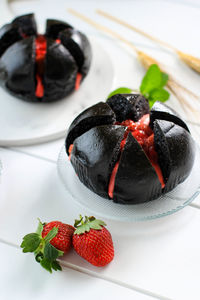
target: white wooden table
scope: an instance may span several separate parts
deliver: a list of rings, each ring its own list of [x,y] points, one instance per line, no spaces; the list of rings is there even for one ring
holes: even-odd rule
[[[53,142],[28,147],[10,148],[0,148],[0,157],[3,167],[0,185],[0,251],[1,261],[0,284],[0,300],[21,299],[73,299],[77,298],[86,299],[134,299],[142,300],[165,299],[200,300],[200,238],[199,234],[200,226],[200,197],[187,207],[175,214],[164,218],[146,222],[126,223],[105,220],[112,235],[115,248],[115,260],[105,268],[95,268],[72,252],[62,261],[63,272],[58,272],[51,275],[35,263],[32,256],[22,254],[19,245],[23,236],[27,233],[34,231],[37,225],[37,217],[44,221],[48,221],[57,219],[71,223],[80,214],[90,214],[90,212],[79,207],[70,197],[66,197],[66,193],[57,176],[56,165],[57,156],[64,142],[64,138]],[[104,24],[112,26],[140,45],[156,46],[143,38],[100,17],[95,15],[94,9],[98,7],[109,11],[117,16],[126,17],[128,21],[169,42],[173,45],[199,57],[200,49],[199,29],[200,25],[200,3],[196,1],[159,1],[155,0],[143,1],[95,1],[62,1],[40,0],[26,1],[20,0],[11,3],[11,14],[17,15],[32,11],[36,12],[39,19],[49,16],[68,20],[92,34],[96,34],[95,30],[82,22],[67,14],[65,7],[73,7]],[[187,85],[187,80],[193,84],[193,88],[200,94],[200,89],[198,85],[199,75],[195,74],[191,81],[190,74],[194,73],[188,70],[183,80]],[[200,130],[197,125],[196,130]],[[0,15],[4,14],[1,10]]]

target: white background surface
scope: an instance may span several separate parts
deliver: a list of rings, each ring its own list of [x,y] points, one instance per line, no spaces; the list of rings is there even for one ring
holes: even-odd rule
[[[64,258],[62,264],[66,266],[64,272],[51,275],[41,269],[33,260],[31,255],[25,255],[13,245],[19,245],[23,235],[34,230],[37,224],[36,218],[40,217],[43,221],[49,221],[55,219],[71,223],[81,213],[89,213],[78,206],[66,193],[58,179],[56,171],[56,159],[65,139],[35,146],[16,148],[0,148],[0,155],[3,165],[0,187],[0,252],[1,256],[0,289],[0,299],[55,299],[80,298],[84,300],[89,298],[104,299],[133,299],[144,300],[161,299],[200,300],[199,276],[200,272],[200,240],[199,236],[200,220],[200,198],[181,211],[173,215],[157,220],[140,223],[123,223],[105,220],[112,234],[115,247],[115,260],[105,268],[97,269],[81,259],[73,252]],[[37,12],[38,19],[42,20],[47,17],[65,19],[90,34],[97,34],[94,29],[68,14],[64,8],[69,7],[75,8],[104,25],[111,26],[140,46],[149,49],[149,53],[159,53],[171,68],[186,85],[200,94],[199,76],[186,67],[167,51],[163,51],[157,46],[145,39],[123,28],[108,21],[94,13],[94,8],[102,8],[153,34],[177,47],[199,57],[200,49],[199,31],[200,25],[200,1],[160,1],[156,0],[96,1],[68,1],[32,0],[24,1],[20,0],[11,3],[12,13],[17,15],[33,11]],[[120,76],[122,85],[138,85],[144,73],[142,68],[137,62],[135,55],[130,53],[129,59],[133,60],[133,67],[137,66],[137,72],[133,74],[131,64],[124,64],[120,70],[116,70]],[[5,18],[5,14],[0,10],[0,15]],[[197,125],[196,130],[196,137],[199,130]]]

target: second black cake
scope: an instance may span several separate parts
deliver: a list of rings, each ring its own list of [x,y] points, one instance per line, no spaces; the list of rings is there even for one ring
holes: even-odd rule
[[[91,46],[87,38],[84,34],[77,30],[67,23],[57,20],[48,19],[46,23],[46,32],[42,35],[37,33],[37,28],[34,16],[33,14],[27,14],[16,18],[10,23],[3,26],[0,30],[0,84],[10,93],[17,97],[28,101],[39,102],[49,102],[61,99],[73,91],[78,89],[80,84],[88,73],[90,67],[92,54]]]

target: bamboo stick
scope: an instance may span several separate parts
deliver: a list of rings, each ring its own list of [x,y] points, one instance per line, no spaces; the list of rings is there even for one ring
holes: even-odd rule
[[[162,65],[156,60],[142,51],[138,51],[138,58],[144,67],[147,69],[153,64],[157,64],[162,71],[166,73],[167,73],[164,69]],[[167,85],[170,91],[174,94],[175,94],[175,89],[179,88],[183,90],[189,94],[193,95],[196,100],[199,100],[199,97],[195,94],[180,84],[168,73],[169,77],[169,79]],[[191,111],[196,112],[196,110],[185,100],[184,102],[183,98],[184,99],[181,95],[181,98],[180,98]],[[176,91],[176,96],[178,99],[178,95]]]
[[[163,45],[163,46],[168,48],[174,51],[178,51],[177,50],[176,48],[161,40],[155,37],[154,37],[138,28],[126,22],[121,19],[114,16],[106,12],[99,9],[97,9],[96,12],[101,15],[107,18],[130,29],[146,37],[151,40],[152,40],[157,43]]]
[[[177,50],[177,53],[183,62],[184,62],[190,67],[199,73],[200,73],[200,59],[191,55],[185,53],[181,51]]]
[[[191,68],[197,72],[200,73],[200,59],[189,54],[183,52],[179,50],[173,46],[168,43],[161,40],[149,34],[119,18],[116,17],[106,12],[99,9],[95,11],[97,12],[97,13],[107,18],[107,19],[111,20],[128,28],[138,33],[155,42],[166,48],[166,47],[175,52],[184,63],[185,63]]]
[[[163,72],[163,68],[158,61],[157,61],[153,58],[142,51],[139,50],[133,43],[121,36],[121,35],[110,29],[105,26],[99,24],[82,14],[72,9],[68,9],[68,12],[77,17],[99,30],[116,38],[121,41],[125,44],[129,46],[137,55],[138,60],[140,61],[143,66],[147,69],[153,64],[157,64]],[[169,76],[169,78],[167,86],[170,91],[174,94],[179,101],[184,111],[187,113],[186,108],[186,107],[192,112],[196,114],[197,113],[193,108],[187,101],[184,97],[180,95],[178,91],[181,87],[177,82]],[[198,117],[199,118],[200,117],[200,113],[199,112]]]
[[[124,43],[134,50],[137,54],[138,50],[130,41],[126,39],[122,36],[114,31],[113,31],[107,27],[99,24],[94,21],[91,19],[76,11],[72,9],[68,9],[68,12],[77,17],[81,19],[87,23],[94,27],[100,31],[104,31],[103,32],[112,36],[116,38]]]

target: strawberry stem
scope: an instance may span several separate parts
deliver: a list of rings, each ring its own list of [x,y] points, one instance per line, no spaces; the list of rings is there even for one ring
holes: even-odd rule
[[[39,223],[37,229],[38,230],[34,233],[29,234],[24,237],[22,242],[21,245],[21,249],[22,247],[24,253],[28,252],[32,252],[35,256],[35,260],[44,268],[51,273],[52,273],[52,269],[56,271],[61,269],[61,267],[56,259],[64,254],[64,252],[57,249],[49,243],[56,236],[58,232],[58,228],[57,227],[53,227],[43,239],[42,234],[42,232],[44,228],[45,223],[42,223],[38,218]]]
[[[84,221],[82,215],[79,215],[80,219],[79,220],[75,220],[74,227],[77,228],[74,233],[75,234],[82,234],[86,232],[89,232],[91,228],[92,229],[96,230],[100,230],[104,227],[102,226],[106,226],[105,222],[102,221],[97,219],[93,216],[87,217],[89,216],[85,216],[85,220]]]

